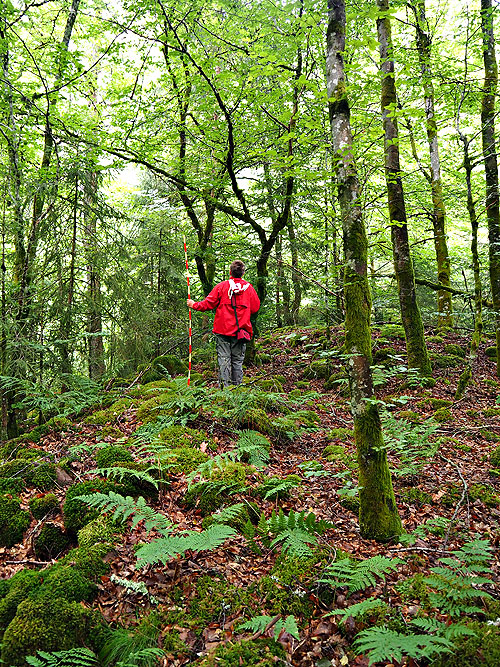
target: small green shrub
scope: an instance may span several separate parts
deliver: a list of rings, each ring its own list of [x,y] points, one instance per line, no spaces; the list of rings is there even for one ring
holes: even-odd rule
[[[52,523],[45,523],[42,527],[39,533],[34,540],[34,550],[36,557],[40,560],[48,560],[59,557],[62,552],[67,549],[70,543],[70,538],[62,531],[60,527]]]
[[[19,500],[13,498],[9,498],[5,496],[0,496],[0,546],[11,547],[22,541],[24,532],[28,527],[30,523],[30,515],[28,511],[22,510]]]

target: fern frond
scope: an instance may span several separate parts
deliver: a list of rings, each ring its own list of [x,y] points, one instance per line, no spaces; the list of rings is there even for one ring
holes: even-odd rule
[[[126,477],[132,477],[139,482],[146,482],[152,485],[158,490],[158,482],[150,474],[145,471],[136,470],[118,466],[112,466],[114,467],[98,468],[88,472],[111,479],[116,478],[121,482]]]
[[[138,667],[138,665],[145,665],[147,660],[147,664],[157,664],[157,658],[161,658],[165,655],[165,651],[161,649],[153,647],[141,649],[128,656],[125,660],[116,663],[116,667]]]
[[[254,633],[260,633],[264,632],[269,624],[273,622],[273,617],[265,615],[253,616],[249,621],[242,624],[237,627],[237,632],[244,630]],[[286,620],[280,619],[274,624],[274,638],[276,641],[283,630],[295,638],[299,640],[299,632],[296,620],[293,615],[289,615],[284,619]]]
[[[245,503],[238,503],[219,510],[211,516],[215,523],[222,524],[230,522],[241,518],[242,515],[246,508]]]
[[[271,542],[271,547],[281,543],[283,551],[299,558],[306,558],[312,554],[311,548],[307,545],[312,544],[317,544],[317,540],[315,536],[304,530],[299,528],[295,528],[293,529],[286,529],[280,532],[278,536]]]
[[[183,555],[187,550],[202,551],[214,549],[224,543],[226,539],[236,534],[235,530],[223,524],[214,524],[206,530],[201,532],[191,531],[184,535],[171,535],[153,541],[140,547],[137,551],[137,563],[138,567],[159,562],[165,564],[179,555]]]
[[[357,654],[368,654],[370,666],[377,662],[386,663],[392,661],[400,662],[405,656],[415,659],[428,659],[453,650],[454,646],[452,642],[444,638],[427,635],[405,635],[395,632],[384,627],[374,627],[362,631],[356,636],[353,646]]]
[[[188,486],[188,491],[190,488],[194,480],[198,477],[207,479],[211,477],[214,470],[223,470],[230,462],[234,462],[236,460],[237,456],[236,452],[228,452],[213,457],[197,466],[197,468],[187,476]]]
[[[99,662],[97,656],[93,652],[86,648],[71,648],[73,649],[48,653],[43,651],[38,651],[36,656],[29,656],[25,658],[26,662],[33,667],[99,667]]]
[[[91,507],[98,509],[102,512],[113,512],[113,520],[120,520],[124,521],[132,516],[132,527],[135,528],[141,521],[145,521],[145,527],[148,532],[155,529],[163,533],[169,533],[172,525],[170,521],[163,515],[156,512],[146,504],[146,502],[142,496],[136,499],[129,496],[125,497],[117,493],[111,491],[106,494],[100,493],[78,496],[78,499],[86,503]]]
[[[269,440],[259,432],[252,430],[239,431],[239,438],[237,442],[236,449],[237,455],[240,460],[248,463],[259,469],[267,467],[271,455],[269,455],[271,444]]]
[[[386,610],[390,607],[384,602],[377,599],[368,599],[358,603],[354,604],[344,609],[337,609],[325,615],[328,616],[337,615],[343,617],[339,620],[344,621],[350,617],[356,618],[377,610]]]
[[[385,575],[390,572],[395,571],[403,561],[399,558],[389,559],[378,555],[357,563],[352,562],[349,558],[341,560],[329,566],[326,570],[322,578],[319,582],[328,584],[334,588],[343,587],[347,587],[349,593],[351,593],[362,590],[370,586],[375,586],[378,578],[385,580]]]

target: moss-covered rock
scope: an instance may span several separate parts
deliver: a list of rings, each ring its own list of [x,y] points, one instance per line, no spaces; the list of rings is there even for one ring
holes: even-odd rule
[[[63,507],[64,521],[65,526],[68,531],[75,533],[99,515],[99,511],[90,507],[76,497],[86,495],[98,492],[101,493],[106,493],[117,490],[117,486],[109,481],[96,479],[74,484],[67,490],[65,503]]]
[[[496,493],[493,487],[482,484],[471,484],[468,489],[469,497],[473,500],[479,500],[484,503],[488,507],[498,507],[500,503],[500,496]]]
[[[53,523],[45,523],[36,537],[33,542],[34,550],[36,557],[40,560],[48,560],[59,557],[69,546],[71,541],[68,535],[57,525]]]
[[[137,411],[137,419],[145,424],[156,420],[160,414],[167,414],[170,412],[163,406],[174,401],[177,395],[175,391],[171,390],[167,390],[143,402],[139,407]]]
[[[454,640],[455,649],[452,653],[444,655],[438,658],[431,663],[432,667],[498,667],[500,664],[500,627],[493,625],[489,625],[477,622],[471,622],[466,625],[475,633],[473,636],[461,636]]]
[[[107,468],[118,462],[130,462],[134,460],[130,452],[122,446],[118,445],[112,445],[103,448],[97,451],[96,458],[97,468]]]
[[[47,491],[56,487],[57,483],[57,476],[56,467],[54,463],[40,462],[42,463],[37,463],[30,477],[30,484],[41,491]]]
[[[56,466],[52,463],[21,459],[16,459],[0,465],[0,479],[16,479],[23,480],[26,486],[33,486],[41,490],[49,490],[55,487],[56,483]]]
[[[483,412],[484,416],[489,417],[493,417],[500,416],[500,407],[491,407],[483,410]]]
[[[81,548],[87,549],[97,544],[104,543],[112,546],[117,540],[120,529],[111,518],[105,515],[100,515],[78,531],[78,543]]]
[[[40,497],[36,497],[30,500],[29,507],[32,514],[36,519],[42,519],[59,509],[59,502],[54,493],[48,493]]]
[[[189,604],[189,615],[193,618],[197,620],[199,626],[205,627],[212,622],[218,622],[223,618],[235,613],[239,612],[244,615],[252,601],[245,589],[238,588],[224,580],[208,576],[202,576],[197,580],[195,594]]]
[[[339,440],[345,442],[354,442],[354,430],[349,428],[336,428],[330,430],[326,433],[326,437],[327,437],[329,441],[337,441]]]
[[[173,425],[164,429],[160,432],[158,437],[161,442],[168,447],[176,448],[177,447],[186,447],[198,449],[203,443],[207,444],[208,448],[212,449],[216,448],[211,438],[205,433],[199,430],[190,428],[185,426]]]
[[[460,366],[464,363],[464,359],[459,356],[448,354],[444,354],[430,353],[429,355],[431,359],[433,368],[454,368]]]
[[[260,638],[256,640],[242,640],[235,643],[222,644],[218,646],[216,650],[201,660],[198,667],[216,667],[222,665],[225,667],[239,667],[243,665],[258,667],[274,667],[281,662],[285,662],[286,655],[280,644],[270,639]]]
[[[397,354],[397,352],[394,347],[385,346],[387,347],[382,347],[377,349],[373,351],[373,364],[379,364],[385,362],[391,361],[392,357]]]
[[[417,403],[417,407],[424,409],[429,408],[436,410],[440,408],[447,407],[451,406],[454,402],[450,400],[431,397],[422,400]]]
[[[405,335],[403,326],[399,324],[388,323],[383,325],[380,329],[380,338],[397,338],[404,339]]]
[[[203,516],[208,515],[223,506],[234,493],[244,491],[247,472],[248,468],[244,464],[234,462],[230,462],[222,468],[214,468],[210,475],[210,479],[199,482],[191,486],[184,496],[184,504],[188,507],[192,507],[198,505]]]
[[[283,393],[283,387],[282,383],[275,378],[270,378],[266,379],[259,379],[256,384],[262,389],[267,391],[279,393]]]
[[[500,436],[497,434],[487,429],[480,429],[479,433],[484,439],[490,442],[499,442],[500,440]]]
[[[195,448],[182,446],[171,450],[164,464],[167,470],[176,474],[188,474],[192,472],[201,464],[207,461],[210,457],[203,452]]]
[[[104,560],[105,556],[110,552],[110,545],[105,542],[100,542],[88,547],[81,546],[70,551],[57,563],[60,565],[69,565],[80,572],[86,578],[90,580],[95,580],[102,575],[106,574],[110,568],[109,564]]]
[[[457,356],[465,359],[467,352],[463,347],[457,344],[449,343],[444,346],[443,350],[445,354]]]
[[[78,570],[69,565],[62,565],[57,564],[49,570],[46,574],[42,573],[42,582],[40,586],[30,593],[30,597],[35,599],[50,598],[62,598],[71,602],[80,602],[84,601],[89,602],[94,599],[97,593],[97,585],[86,577]]]
[[[418,413],[412,410],[403,410],[399,412],[398,417],[407,421],[411,423],[419,423],[421,420],[421,415]]]
[[[500,446],[496,446],[490,454],[490,465],[495,468],[500,468]]]
[[[0,546],[11,547],[22,541],[24,532],[28,527],[30,523],[30,512],[22,510],[19,500],[0,495]]]
[[[453,420],[453,416],[451,412],[448,408],[443,407],[435,411],[432,416],[435,421],[442,423],[449,422]]]
[[[276,428],[272,421],[264,410],[260,408],[251,408],[237,418],[237,424],[240,428],[258,431],[263,434],[273,436],[276,430]]]
[[[1,651],[1,657],[5,664],[15,667],[22,667],[26,665],[25,656],[34,655],[38,650],[48,651],[63,650],[79,646],[92,645],[92,634],[98,623],[95,613],[75,602],[69,602],[61,598],[52,598],[48,597],[41,599],[28,599],[20,603],[16,614],[4,633]]]
[[[332,371],[331,362],[327,360],[318,360],[312,362],[306,369],[303,374],[304,378],[315,379],[326,379],[330,377]]]
[[[334,445],[332,444],[325,447],[322,453],[322,457],[331,462],[339,461],[343,461],[347,458],[347,453],[345,449],[342,445]]]
[[[497,353],[496,346],[490,346],[485,348],[485,355],[489,358],[495,361],[497,357]]]
[[[9,579],[2,582],[3,586],[2,596],[0,600],[0,635],[3,632],[15,615],[19,604],[40,587],[42,582],[42,574],[36,571],[25,569],[16,573]]]

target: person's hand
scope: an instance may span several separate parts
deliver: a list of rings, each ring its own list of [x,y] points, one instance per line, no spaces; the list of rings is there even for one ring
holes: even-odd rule
[[[192,308],[195,302],[195,301],[191,299],[187,299],[187,306],[190,308]]]

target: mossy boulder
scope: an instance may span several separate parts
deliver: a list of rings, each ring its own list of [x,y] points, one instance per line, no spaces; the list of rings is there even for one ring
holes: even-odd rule
[[[69,546],[71,541],[68,535],[57,525],[53,523],[47,522],[42,527],[40,531],[33,541],[34,550],[36,557],[40,560],[48,560],[59,557]]]
[[[464,363],[464,359],[460,356],[448,354],[444,354],[430,353],[429,355],[431,359],[433,368],[454,368],[460,366]]]
[[[411,423],[419,423],[421,420],[421,415],[418,413],[412,410],[402,410],[401,412],[400,410],[398,417],[407,421]]]
[[[279,643],[271,639],[265,639],[261,638],[256,640],[242,640],[235,643],[231,642],[219,645],[215,651],[201,660],[198,667],[217,667],[221,665],[225,667],[238,667],[245,665],[256,667],[274,667],[280,663],[285,664],[286,655],[283,649]]]
[[[354,430],[349,428],[335,428],[330,430],[326,433],[326,437],[327,437],[329,441],[337,441],[339,440],[345,442],[354,442]]]
[[[397,354],[397,352],[394,347],[387,346],[383,347],[377,349],[373,351],[373,363],[378,364],[388,362],[390,362],[392,358]]]
[[[497,351],[496,346],[490,346],[485,348],[485,354],[489,359],[496,360],[497,356]]]
[[[121,462],[130,462],[134,460],[130,452],[121,445],[112,445],[103,448],[97,451],[96,458],[97,468],[107,468],[113,466],[113,464]]]
[[[262,379],[258,380],[256,384],[262,389],[267,391],[279,393],[283,393],[283,387],[282,383],[275,378],[269,378],[267,379]]]
[[[231,614],[242,611],[249,605],[251,601],[246,590],[235,586],[222,579],[212,577],[207,575],[203,575],[196,581],[195,593],[189,603],[188,611],[190,616],[195,619],[201,627],[205,627],[213,622],[217,622]]]
[[[465,359],[467,352],[463,347],[457,344],[449,343],[444,346],[443,350],[445,354],[457,356]]]
[[[0,602],[0,635],[8,625],[15,615],[19,604],[40,587],[42,582],[42,573],[32,570],[24,569],[13,575],[10,579],[2,581],[2,588]]]
[[[201,464],[206,462],[210,457],[203,452],[195,448],[182,446],[171,450],[164,464],[167,470],[176,474],[188,474],[192,472]]]
[[[496,446],[490,454],[490,465],[495,468],[500,468],[500,446]]]
[[[29,507],[32,514],[36,519],[42,519],[59,509],[59,502],[54,493],[48,493],[40,497],[36,497],[30,500]]]
[[[472,500],[479,500],[487,506],[491,508],[498,507],[500,503],[500,498],[499,494],[495,492],[495,489],[490,486],[482,484],[471,484],[468,490],[469,496]]]
[[[254,430],[266,435],[274,435],[276,428],[273,422],[264,410],[260,408],[250,408],[243,414],[237,418],[237,424],[240,428]]]
[[[90,580],[95,580],[102,575],[106,574],[110,568],[109,564],[104,560],[105,556],[110,552],[110,544],[102,541],[91,546],[81,546],[70,551],[63,558],[58,561],[58,565],[69,565],[80,572],[86,578]]]
[[[145,424],[156,420],[160,414],[169,414],[170,410],[163,406],[175,400],[177,395],[175,391],[171,390],[167,390],[158,394],[152,398],[145,401],[140,405],[137,411],[137,419]]]
[[[198,506],[204,517],[225,505],[232,495],[235,493],[244,491],[248,467],[240,463],[230,462],[221,468],[214,468],[210,475],[210,479],[202,481],[192,485],[186,493],[184,497],[184,504],[188,507]]]
[[[105,480],[90,480],[72,485],[67,491],[66,495],[66,499],[63,507],[64,521],[65,526],[68,531],[75,533],[99,515],[99,511],[90,507],[85,503],[77,498],[78,496],[89,495],[96,493],[107,493],[110,491],[117,491],[117,485]]]
[[[451,412],[448,408],[443,407],[435,411],[432,416],[435,421],[442,423],[449,422],[453,420],[453,416]]]
[[[104,543],[112,546],[117,540],[120,529],[118,525],[109,517],[105,515],[100,515],[78,531],[78,543],[81,548],[87,549],[97,544]]]
[[[207,444],[209,449],[217,449],[210,437],[205,433],[199,430],[177,425],[173,425],[165,428],[159,433],[158,438],[165,446],[174,448],[179,447],[186,447],[199,449],[203,443]]]
[[[35,599],[50,598],[62,598],[71,602],[80,602],[84,601],[89,602],[93,600],[97,593],[97,585],[86,577],[78,570],[69,565],[62,566],[57,564],[48,571],[45,575],[42,573],[42,582],[40,587],[31,592],[30,597]]]
[[[349,384],[347,376],[345,371],[338,371],[331,374],[325,383],[324,388],[325,391],[336,390],[342,397],[347,398],[349,395]]]
[[[478,622],[471,622],[466,625],[475,633],[473,636],[462,636],[454,639],[455,649],[452,653],[444,655],[438,658],[431,663],[432,667],[498,667],[500,664],[500,627]]]
[[[380,329],[380,338],[396,338],[405,339],[405,334],[404,329],[402,325],[393,323],[388,323],[383,325]]]
[[[4,663],[12,667],[22,667],[26,665],[25,657],[36,654],[38,650],[49,651],[63,650],[81,646],[93,645],[93,635],[99,623],[96,614],[76,602],[70,602],[62,598],[52,598],[48,597],[40,599],[28,599],[19,604],[16,615],[5,630],[1,648],[1,657]]]
[[[479,433],[484,439],[490,442],[496,442],[500,441],[500,436],[497,434],[487,429],[480,429]]]
[[[52,463],[35,461],[24,459],[16,459],[0,465],[0,479],[16,479],[23,480],[26,486],[32,486],[42,490],[50,490],[56,486],[56,466]]]
[[[10,498],[6,496],[0,496],[0,546],[11,547],[22,541],[24,532],[28,527],[31,520],[29,512],[21,509],[20,501],[15,498]]]
[[[345,463],[349,458],[349,454],[342,445],[336,445],[330,444],[323,449],[322,455],[327,461],[332,462],[340,461]]]
[[[157,357],[149,364],[145,364],[138,367],[138,371],[145,371],[142,377],[142,382],[147,383],[154,382],[163,378],[186,373],[188,369],[186,362],[173,355],[168,354]]]
[[[303,374],[304,378],[313,379],[326,379],[330,377],[332,370],[331,366],[331,362],[326,360],[318,360],[310,363],[310,364],[306,369]]]

